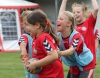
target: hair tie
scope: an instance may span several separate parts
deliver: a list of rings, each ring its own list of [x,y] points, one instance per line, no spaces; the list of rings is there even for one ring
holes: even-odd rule
[[[50,20],[46,20],[46,25],[50,24]]]

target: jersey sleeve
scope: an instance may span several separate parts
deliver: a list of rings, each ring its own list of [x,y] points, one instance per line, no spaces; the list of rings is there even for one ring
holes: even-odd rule
[[[26,35],[21,35],[21,37],[19,39],[18,44],[20,45],[21,42],[26,42],[24,43],[28,44],[28,39]]]
[[[44,52],[48,53],[56,49],[55,43],[54,39],[50,40],[52,39],[44,38],[43,43],[43,47],[42,45]]]
[[[83,48],[83,40],[81,35],[79,34],[77,34],[73,37],[70,47],[74,47],[76,52],[79,54],[82,52]]]
[[[91,14],[89,18],[88,17],[89,23],[88,21],[89,27],[90,27],[94,28],[96,23],[96,18],[94,18],[92,14]]]

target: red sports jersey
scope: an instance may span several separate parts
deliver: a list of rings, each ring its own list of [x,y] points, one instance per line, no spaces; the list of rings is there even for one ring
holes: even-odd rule
[[[93,16],[92,13],[88,19],[84,21],[85,22],[76,26],[76,30],[82,34],[84,38],[84,40],[86,44],[86,46],[90,49],[92,53],[94,58],[93,57],[93,61],[89,64],[90,65],[84,66],[84,70],[94,69],[95,68],[96,60],[95,46],[95,40],[94,33],[93,33],[96,22],[96,18],[95,20]]]
[[[22,34],[18,42],[19,46],[21,42],[24,42],[28,45],[28,41],[28,37],[24,34]],[[28,53],[28,46],[27,47],[26,48]]]
[[[34,41],[32,49],[33,50],[33,54],[32,57],[35,58],[41,59],[47,56],[48,53],[58,48],[57,47],[57,46],[54,39],[48,34],[46,33],[41,34],[35,41]],[[64,76],[62,64],[60,59],[57,60],[48,65],[42,67],[42,69],[40,73],[38,74],[39,78],[64,78]]]
[[[82,38],[79,33],[77,35],[76,33],[72,39],[70,46],[69,43],[69,37],[67,38],[63,38],[63,42],[66,49],[69,49],[72,45],[74,47],[78,55],[83,51],[83,42]],[[75,75],[79,74],[80,72],[79,68],[76,66],[71,66],[70,68],[70,72]]]

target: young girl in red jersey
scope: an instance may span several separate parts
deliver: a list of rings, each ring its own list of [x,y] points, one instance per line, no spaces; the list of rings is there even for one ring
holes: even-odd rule
[[[27,24],[26,23],[26,16],[32,12],[33,11],[28,10],[27,11],[23,11],[21,15],[22,21],[22,26],[25,32],[26,33],[22,34],[20,38],[18,43],[20,47],[21,53],[20,57],[22,60],[23,62],[25,57],[26,59],[27,57],[28,61],[31,57],[32,59],[32,45],[33,39],[30,34],[29,34],[27,29],[26,28]],[[35,74],[32,74],[28,72],[25,66],[24,67],[26,78],[37,78],[39,77]]]
[[[96,61],[98,59],[99,51],[99,32],[97,28],[95,28],[94,31],[95,39],[95,43],[96,55]]]
[[[57,31],[62,33],[61,34],[60,36],[58,32],[58,34],[60,38],[61,39],[62,39],[61,43],[60,48],[61,51],[58,51],[58,54],[61,56],[62,60],[65,64],[66,65],[70,66],[71,78],[87,78],[87,75],[89,72],[90,71],[85,71],[84,72],[83,67],[87,66],[85,65],[82,64],[84,63],[80,63],[80,57],[82,61],[83,60],[84,60],[84,58],[80,55],[85,55],[89,57],[91,57],[91,61],[88,63],[87,64],[87,65],[91,62],[93,58],[93,56],[91,52],[85,45],[84,40],[81,34],[74,29],[75,25],[75,22],[74,17],[72,13],[68,11],[62,11],[61,13],[60,11],[58,18],[56,22],[57,27]],[[74,70],[73,72],[72,68],[81,69],[79,70]],[[75,75],[77,74],[77,76],[73,76],[72,74],[76,74]],[[86,59],[85,57],[85,61],[86,60],[88,59],[89,61],[89,58]],[[86,74],[83,76],[84,73],[87,73],[87,74]],[[66,48],[63,48],[64,47]],[[90,54],[87,54],[88,53]]]
[[[24,32],[21,36],[18,43],[20,47],[21,52],[21,56],[20,56],[23,62],[23,57],[27,57],[28,58],[32,56],[29,56],[28,51],[28,37],[25,35],[28,34],[31,38],[30,34],[29,34],[27,29],[26,28],[27,24],[26,23],[26,16],[32,12],[33,11],[23,11],[21,15],[22,21],[22,27],[24,31]]]
[[[56,34],[56,30],[55,32],[53,25],[49,22],[51,21],[48,21],[46,14],[43,11],[39,10],[34,10],[32,13],[27,16],[27,21],[28,25],[27,28],[32,35],[35,36],[35,42],[33,44],[33,48],[32,46],[33,53],[32,57],[34,58],[38,58],[39,60],[40,61],[32,62],[27,66],[28,71],[32,73],[32,71],[38,67],[42,67],[41,71],[40,72],[39,74],[38,72],[38,77],[41,78],[64,78],[64,74],[63,70],[62,63],[58,55],[57,50],[59,43],[59,38]]]
[[[84,43],[85,41],[86,45],[91,51],[94,57],[92,62],[88,65],[84,67],[84,71],[90,70],[89,75],[88,73],[89,77],[89,78],[93,78],[92,74],[93,76],[93,70],[95,67],[96,63],[96,59],[95,46],[95,42],[94,33],[93,33],[96,22],[96,19],[98,11],[98,5],[96,0],[91,0],[93,7],[93,11],[89,17],[87,18],[86,12],[87,14],[88,9],[85,4],[80,4],[74,3],[72,6],[72,11],[75,17],[76,23],[77,25],[75,29],[82,34],[84,38]],[[60,8],[60,12],[63,11],[65,11],[66,4],[68,0],[62,0],[62,3]],[[74,67],[75,68],[72,68],[73,71],[77,69],[78,71],[78,69]],[[76,75],[77,77],[77,74]]]

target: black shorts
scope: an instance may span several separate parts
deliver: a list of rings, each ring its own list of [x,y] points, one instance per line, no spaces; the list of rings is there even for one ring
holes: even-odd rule
[[[69,72],[71,71],[68,71],[67,78],[93,78],[94,74],[93,76],[94,72],[93,74],[94,70],[95,69],[90,69],[92,70],[81,71],[79,75],[73,75]]]

